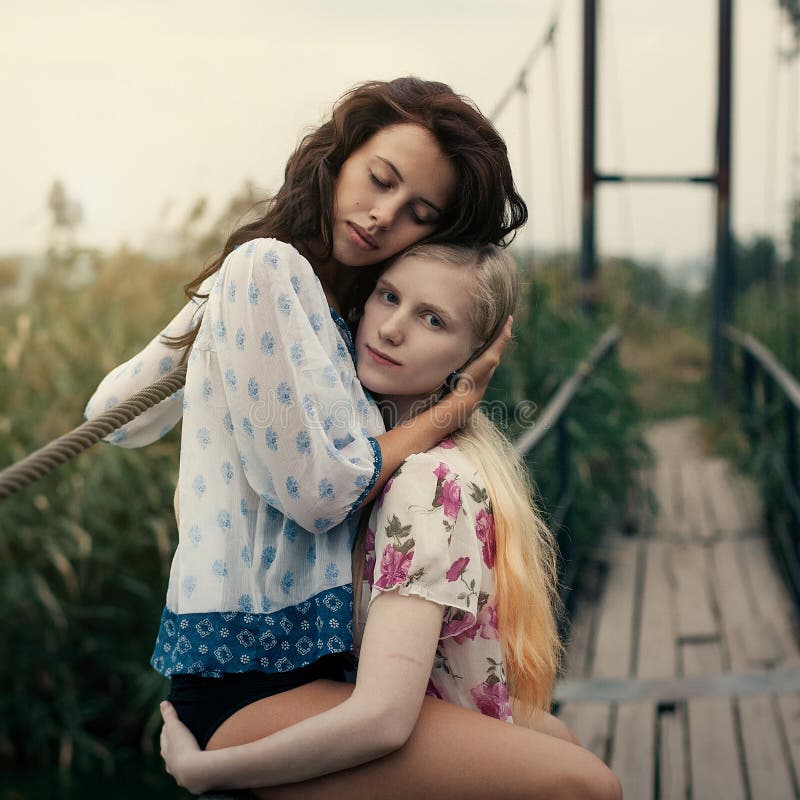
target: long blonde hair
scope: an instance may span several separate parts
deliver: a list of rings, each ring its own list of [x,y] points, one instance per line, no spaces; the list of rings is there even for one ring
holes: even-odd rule
[[[559,668],[562,652],[556,619],[559,608],[558,591],[558,554],[554,538],[537,509],[527,468],[509,440],[481,409],[477,409],[452,437],[485,480],[493,512],[496,543],[495,590],[500,643],[504,656],[509,687],[516,701],[515,713],[524,718],[549,709],[553,685]],[[428,258],[473,269],[474,277],[471,321],[476,337],[490,343],[514,309],[518,293],[518,276],[513,259],[500,248],[490,245],[475,248],[435,244],[419,244],[406,252],[397,259],[411,256]],[[353,557],[354,610],[358,616],[365,563],[364,542],[370,507],[363,512]],[[440,393],[431,398],[432,404],[440,398]],[[477,357],[483,347],[469,359]]]

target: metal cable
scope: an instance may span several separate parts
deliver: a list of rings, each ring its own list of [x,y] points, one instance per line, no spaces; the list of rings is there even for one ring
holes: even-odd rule
[[[559,234],[558,241],[561,251],[560,262],[565,263],[568,251],[566,198],[564,188],[567,184],[565,177],[564,132],[562,106],[561,99],[562,95],[560,79],[558,41],[554,34],[550,47],[551,61],[553,120],[555,135],[554,139],[556,153],[554,175],[554,196],[559,199],[556,204],[556,215]]]
[[[544,30],[541,36],[511,84],[494,107],[488,117],[495,124],[505,108],[520,88],[520,84],[534,65],[543,51],[551,44],[556,32],[563,6],[563,0],[559,1],[553,12],[550,23]]]
[[[182,364],[160,380],[142,390],[117,406],[94,419],[86,422],[0,472],[0,500],[5,499],[46,474],[56,467],[81,453],[109,434],[173,394],[185,385],[187,364]]]

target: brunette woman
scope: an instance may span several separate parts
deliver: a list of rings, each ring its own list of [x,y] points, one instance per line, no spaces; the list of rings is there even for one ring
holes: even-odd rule
[[[352,647],[351,550],[359,508],[371,500],[409,454],[429,449],[464,420],[482,396],[510,333],[510,320],[486,354],[471,366],[463,388],[403,428],[386,433],[378,408],[356,378],[351,337],[345,318],[370,290],[382,264],[420,239],[505,242],[526,219],[526,207],[514,188],[505,145],[495,129],[477,109],[442,83],[405,78],[359,85],[340,100],[329,120],[304,138],[286,165],[285,182],[260,218],[234,231],[219,256],[186,287],[190,301],[148,347],[105,377],[85,410],[89,418],[127,398],[188,358],[185,388],[111,435],[110,442],[133,448],[153,442],[183,420],[178,488],[179,542],[172,565],[167,596],[151,664],[171,681],[170,700],[203,747],[225,721],[245,706],[321,678],[341,679]]]

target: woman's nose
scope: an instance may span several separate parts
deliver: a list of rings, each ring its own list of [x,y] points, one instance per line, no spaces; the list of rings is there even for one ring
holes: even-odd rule
[[[378,227],[385,230],[391,227],[397,215],[399,208],[399,203],[394,198],[384,197],[374,203],[371,215]]]
[[[402,322],[398,314],[391,314],[380,326],[379,332],[382,339],[396,345],[402,342],[403,335],[402,326]]]

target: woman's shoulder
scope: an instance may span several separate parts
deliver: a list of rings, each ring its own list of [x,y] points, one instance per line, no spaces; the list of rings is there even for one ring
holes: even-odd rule
[[[274,254],[277,258],[286,257],[301,257],[299,252],[292,244],[273,237],[257,237],[244,242],[231,252],[236,252],[243,249],[248,256],[257,253],[265,255]]]
[[[454,486],[460,486],[464,492],[473,493],[476,487],[482,495],[485,490],[485,482],[471,459],[455,442],[452,438],[448,437],[427,451],[409,455],[390,480],[391,485],[396,483],[405,490],[412,487],[441,486],[445,483]]]
[[[468,455],[458,445],[452,437],[447,437],[432,448],[425,452],[413,454],[406,458],[400,468],[399,472],[405,471],[419,474],[425,472],[426,468],[430,468],[438,477],[446,468],[447,472],[460,479],[480,479],[475,465]]]
[[[233,311],[244,302],[246,308],[259,306],[261,310],[273,308],[280,312],[279,319],[287,323],[294,308],[301,309],[307,315],[319,320],[314,325],[315,333],[324,325],[328,312],[328,304],[320,281],[309,262],[293,245],[275,238],[256,238],[241,244],[226,257],[219,271],[211,295],[217,304],[227,301]],[[260,301],[270,298],[270,303],[265,304]]]
[[[287,270],[293,274],[311,277],[314,282],[319,282],[309,261],[291,244],[272,237],[259,237],[247,241],[239,245],[226,257],[224,266],[235,269],[237,264],[241,268],[254,271],[259,268],[263,268],[262,274],[268,276],[272,273],[279,273]]]

